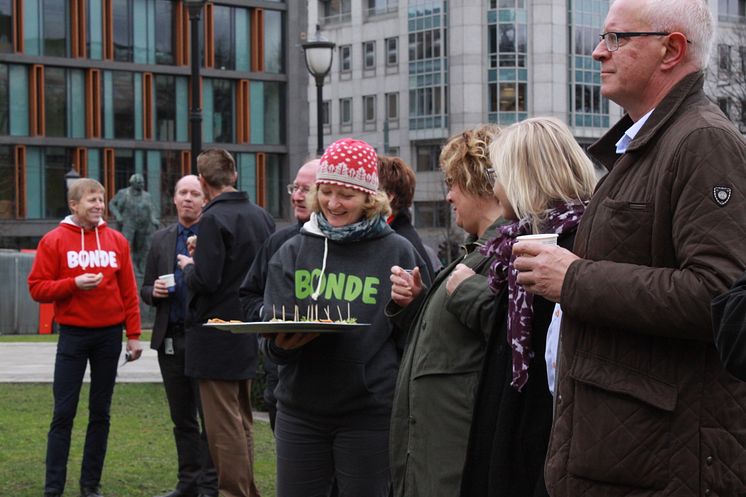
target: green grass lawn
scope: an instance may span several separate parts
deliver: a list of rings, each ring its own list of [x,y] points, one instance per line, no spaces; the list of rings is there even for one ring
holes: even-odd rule
[[[119,383],[115,389],[112,407],[112,421],[106,462],[102,482],[103,493],[107,497],[151,497],[172,489],[176,481],[176,455],[165,395],[161,384]],[[51,384],[18,384],[0,383],[0,469],[0,495],[18,497],[39,497],[43,496],[46,440],[53,404]],[[257,421],[254,426],[255,442],[255,473],[258,487],[263,497],[275,497],[275,468],[274,439],[268,423]],[[73,431],[71,452],[68,464],[66,496],[77,496],[82,448],[86,429],[89,384],[84,384]],[[12,341],[20,341],[16,335]]]

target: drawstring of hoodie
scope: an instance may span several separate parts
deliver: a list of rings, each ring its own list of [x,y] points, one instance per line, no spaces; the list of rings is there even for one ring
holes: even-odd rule
[[[311,296],[312,300],[317,301],[320,295],[320,291],[326,267],[328,251],[328,238],[324,237],[324,252],[323,256],[322,267],[318,282],[315,290]]]
[[[99,236],[98,227],[96,226],[94,227],[96,239],[96,245],[99,252],[101,251],[100,239]],[[81,241],[81,251],[85,251],[84,236],[84,227],[80,225]]]

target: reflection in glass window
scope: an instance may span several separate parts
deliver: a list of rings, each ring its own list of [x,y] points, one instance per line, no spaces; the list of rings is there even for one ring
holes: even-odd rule
[[[44,150],[44,196],[45,200],[44,207],[44,218],[62,218],[69,213],[65,196],[65,182],[64,175],[69,169],[72,162],[72,150],[59,147],[49,147]]]
[[[279,83],[273,83],[265,82],[264,87],[264,144],[280,144],[284,143],[284,136],[283,132],[285,128],[284,123],[283,86]]]
[[[227,69],[231,70],[235,69],[235,48],[234,44],[235,20],[234,8],[218,5],[214,5],[214,33],[215,67],[221,69]]]
[[[437,171],[439,168],[438,161],[441,148],[439,144],[422,144],[420,145],[416,145],[416,171]]]
[[[131,62],[133,59],[133,23],[132,0],[118,0],[113,2],[114,60],[119,61]]]
[[[156,139],[160,141],[176,141],[176,90],[175,77],[167,75],[156,75],[155,80],[156,112]]]
[[[344,98],[340,100],[340,126],[351,126],[352,122],[352,98]]]
[[[11,36],[12,32],[12,0],[0,0],[0,53],[9,53],[13,51],[13,44]]]
[[[369,41],[363,43],[364,67],[366,69],[375,69],[376,64],[375,55],[375,41]]]
[[[448,203],[444,201],[422,201],[414,203],[415,213],[415,228],[440,228],[448,226],[450,218]]]
[[[387,120],[391,121],[399,119],[399,92],[394,92],[392,93],[386,93],[386,116]]]
[[[281,11],[264,10],[264,31],[265,35],[264,42],[264,52],[265,72],[272,73],[280,73],[284,70],[283,57],[284,52],[283,47],[283,41],[284,37],[283,30],[283,15]]]
[[[15,166],[12,154],[13,149],[9,146],[0,146],[0,219],[11,219],[15,218]]]
[[[352,67],[351,62],[351,45],[343,45],[339,47],[340,57],[340,72],[350,72]]]
[[[46,135],[54,137],[62,137],[66,136],[67,95],[66,80],[66,70],[62,68],[46,67],[44,72],[45,100],[45,123]]]
[[[366,124],[375,123],[376,119],[376,95],[367,95],[363,97],[364,120]]]
[[[0,135],[9,135],[9,108],[10,104],[9,97],[8,66],[4,64],[0,64]]]
[[[170,0],[157,0],[155,7],[157,24],[155,31],[155,50],[156,48],[155,58],[157,64],[174,64],[174,28],[175,18],[173,12],[173,2]]]
[[[161,151],[160,169],[161,173],[160,178],[161,206],[160,204],[161,219],[175,218],[176,214],[175,207],[172,201],[174,194],[174,190],[176,183],[181,176],[181,160],[179,151]]]
[[[398,64],[398,37],[394,37],[386,39],[386,66],[394,66]]]
[[[233,82],[229,80],[214,79],[213,82],[213,130],[214,134],[213,139],[215,143],[229,143],[233,141],[234,101]]]
[[[114,177],[115,183],[114,190],[115,192],[121,189],[129,186],[129,180],[131,176],[135,171],[134,150],[128,149],[115,149],[115,170]]]
[[[47,56],[53,56],[64,57],[67,55],[66,44],[67,28],[68,24],[66,3],[67,5],[67,0],[43,0],[43,54]]]
[[[113,83],[114,126],[114,138],[119,139],[130,139],[134,138],[134,115],[135,101],[134,96],[133,73],[121,71],[112,71]]]
[[[331,105],[331,101],[327,100],[322,102],[322,126],[327,127],[331,125],[330,117]]]

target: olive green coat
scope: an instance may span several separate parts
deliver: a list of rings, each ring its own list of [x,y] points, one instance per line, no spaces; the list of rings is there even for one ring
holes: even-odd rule
[[[493,224],[479,240],[470,240],[464,247],[467,254],[438,273],[431,288],[403,309],[390,301],[386,312],[398,326],[410,330],[398,376],[391,421],[390,443],[394,497],[451,497],[458,495],[469,434],[476,391],[484,357],[487,339],[495,325],[496,300],[486,284],[491,258],[485,257],[477,250],[493,237],[500,222]],[[451,296],[446,293],[446,280],[458,263],[463,263],[475,270],[477,274],[464,280]]]

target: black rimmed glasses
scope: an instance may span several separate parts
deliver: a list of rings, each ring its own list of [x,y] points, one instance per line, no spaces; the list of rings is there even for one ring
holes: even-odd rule
[[[303,194],[307,194],[310,190],[310,187],[296,184],[289,184],[285,187],[287,188],[287,193],[292,196],[295,191],[299,191]]]
[[[666,36],[672,33],[667,32],[607,32],[599,35],[600,39],[604,41],[606,47],[609,52],[616,52],[619,48],[619,39],[648,36]]]

